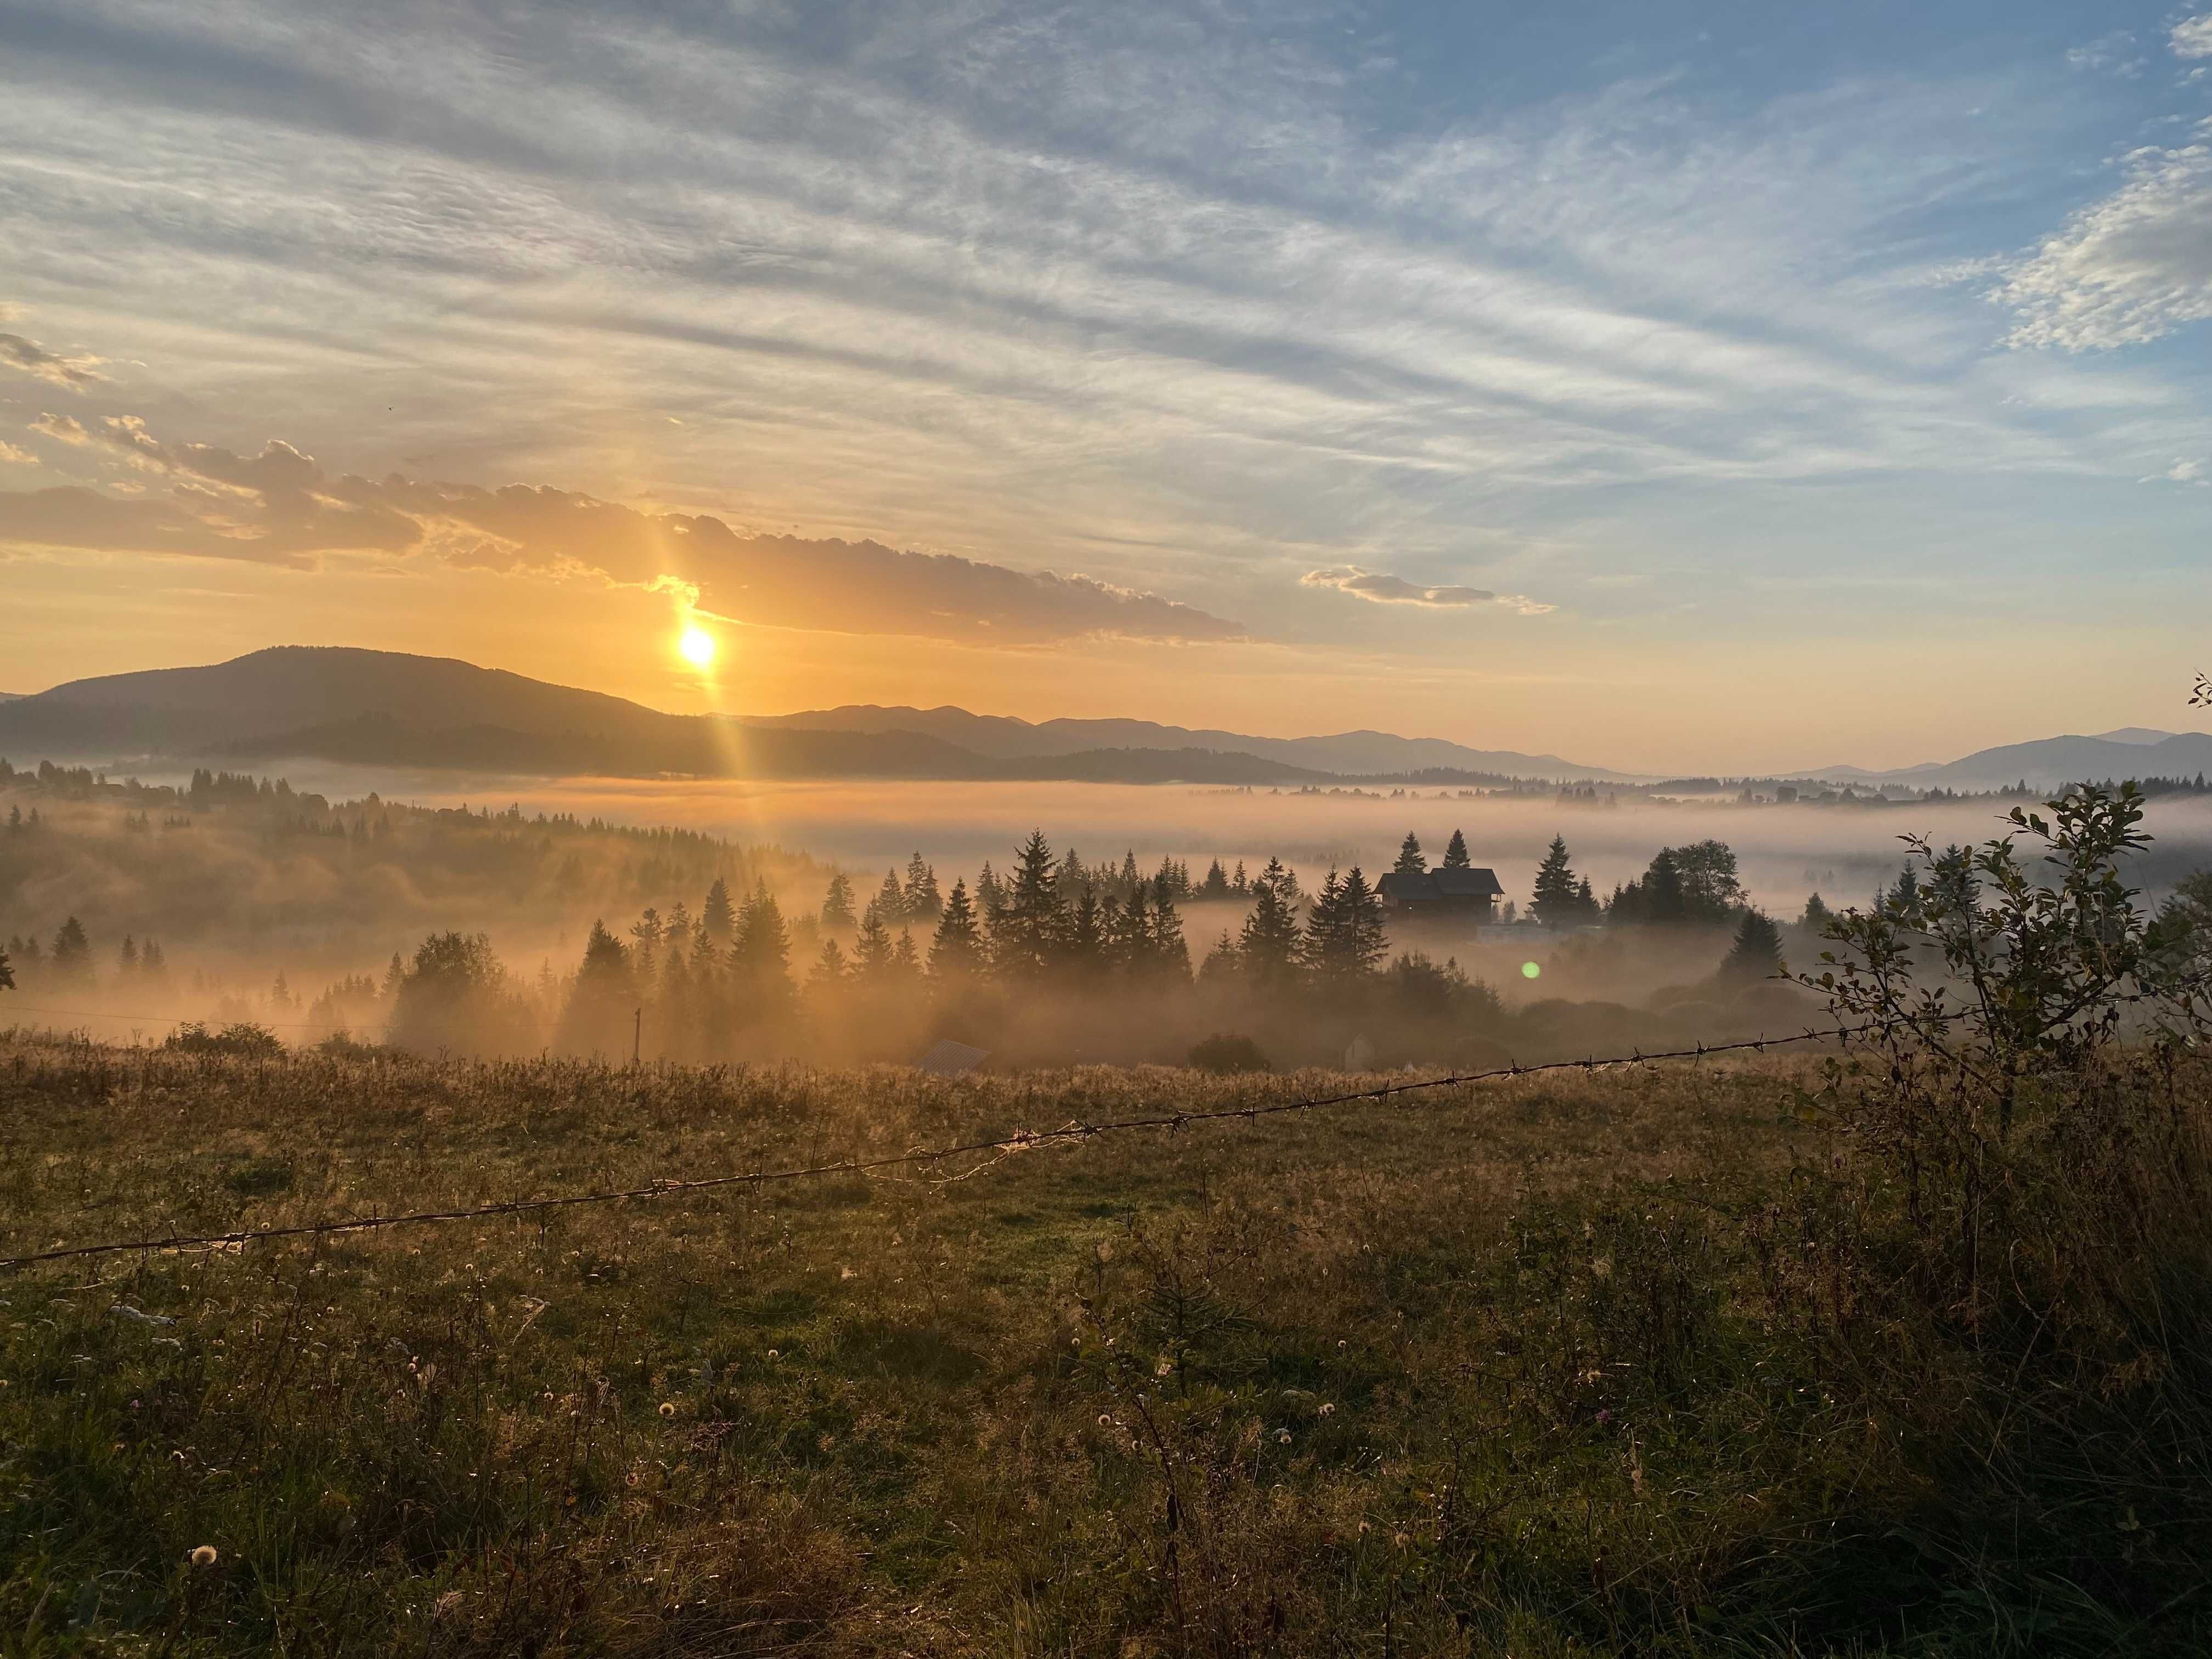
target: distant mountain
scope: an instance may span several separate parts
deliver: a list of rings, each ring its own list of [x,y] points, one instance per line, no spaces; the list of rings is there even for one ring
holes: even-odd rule
[[[1870,782],[1904,782],[1917,787],[1984,790],[2026,780],[2031,787],[2046,790],[2071,781],[2212,774],[2212,733],[2164,733],[2141,727],[2097,736],[2068,735],[1985,749],[1953,761],[1881,772],[1843,766],[1798,774],[1794,776]]]
[[[1245,754],[1321,775],[1386,777],[1424,769],[1588,781],[1631,781],[1629,775],[1576,763],[1555,756],[1477,750],[1440,738],[1412,738],[1368,730],[1328,736],[1278,738],[1210,729],[1192,729],[1131,719],[1057,719],[1035,723],[1012,717],[980,715],[951,705],[932,708],[852,705],[786,715],[740,717],[748,726],[822,731],[914,732],[926,733],[981,755],[1005,759],[1069,756],[1099,750],[1208,750]]]
[[[1333,782],[1331,774],[1192,744],[1169,749],[1108,747],[1037,757],[985,756],[922,731],[764,727],[714,716],[672,715],[621,699],[453,660],[339,647],[275,647],[211,666],[150,671],[82,680],[0,704],[0,754],[19,758],[164,757],[228,765],[313,758],[357,764],[531,773],[763,777],[997,778],[1233,784]]]

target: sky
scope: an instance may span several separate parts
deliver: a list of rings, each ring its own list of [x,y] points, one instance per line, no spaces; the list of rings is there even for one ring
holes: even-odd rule
[[[979,0],[566,5],[6,0],[0,19],[0,691],[305,642],[443,653],[684,711],[938,702],[1028,717],[1120,714],[1290,736],[1369,726],[1644,771],[1906,764],[2063,731],[2191,727],[2212,501],[2212,11],[2144,4],[1380,4],[1295,0],[1048,6]],[[719,647],[703,670],[673,648],[688,628]]]

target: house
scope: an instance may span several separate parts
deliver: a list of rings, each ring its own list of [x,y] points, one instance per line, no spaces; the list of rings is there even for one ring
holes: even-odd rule
[[[1488,921],[1495,901],[1504,891],[1492,868],[1462,867],[1414,873],[1391,872],[1382,876],[1377,884],[1378,895],[1388,907],[1404,915],[1452,915]]]

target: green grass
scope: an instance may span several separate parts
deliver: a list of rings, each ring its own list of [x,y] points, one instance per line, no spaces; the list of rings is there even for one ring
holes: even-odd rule
[[[2186,1595],[2204,1563],[2194,1503],[2090,1489],[2024,1510],[1989,1474],[2012,1440],[1982,1362],[1881,1308],[1854,1309],[1837,1261],[1879,1258],[1881,1216],[1854,1235],[1819,1179],[1827,1149],[1787,1110],[1795,1072],[1779,1060],[1528,1080],[1177,1133],[1129,1134],[880,1180],[830,1179],[211,1252],[107,1257],[0,1279],[0,1641],[9,1652],[224,1654],[1958,1654],[2198,1650],[2212,1613]],[[944,1082],[903,1072],[619,1071],[555,1063],[471,1066],[301,1057],[258,1061],[17,1039],[0,1044],[0,1250],[479,1202],[947,1143],[1178,1104],[1196,1109],[1321,1091],[1324,1079],[1105,1070]],[[2045,1400],[2022,1420],[2070,1422]]]

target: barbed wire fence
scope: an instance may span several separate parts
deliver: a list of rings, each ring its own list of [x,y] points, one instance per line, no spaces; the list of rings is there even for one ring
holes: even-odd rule
[[[45,1263],[121,1254],[241,1249],[255,1243],[527,1214],[586,1206],[659,1199],[732,1187],[753,1187],[843,1176],[873,1176],[898,1168],[924,1168],[961,1158],[1000,1157],[1089,1142],[1102,1136],[1140,1131],[1169,1132],[1238,1119],[1249,1121],[1559,1072],[1593,1073],[1618,1067],[1707,1058],[1856,1036],[1910,1022],[1868,1022],[1666,1051],[1499,1066],[1376,1085],[1329,1094],[1191,1111],[1167,1111],[1093,1122],[1073,1121],[1048,1131],[1016,1130],[1007,1135],[908,1152],[696,1177],[660,1179],[641,1186],[554,1194],[456,1208],[365,1215],[325,1221],[198,1235],[145,1237],[53,1248],[0,1259],[0,1271],[15,1271]]]

